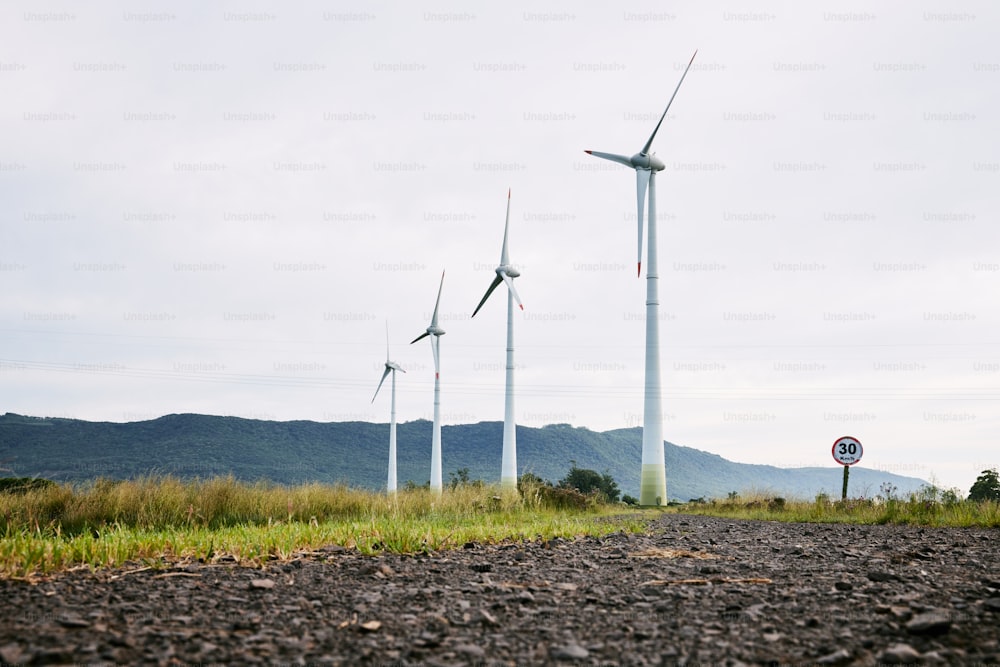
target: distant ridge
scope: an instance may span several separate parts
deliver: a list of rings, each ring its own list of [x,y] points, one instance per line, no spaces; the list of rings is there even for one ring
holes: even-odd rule
[[[361,422],[268,421],[221,416],[174,414],[147,421],[121,423],[30,417],[8,413],[0,417],[0,460],[12,476],[37,476],[62,481],[83,481],[99,477],[126,479],[155,473],[186,478],[230,475],[243,480],[267,480],[287,485],[315,481],[379,490],[385,488],[389,425]],[[810,498],[822,492],[839,498],[843,469],[831,461],[830,467],[792,468],[736,463],[710,453],[669,443],[664,443],[669,499],[724,497],[730,492],[754,489],[787,497]],[[565,476],[572,460],[580,467],[611,473],[625,494],[638,496],[641,446],[641,427],[598,432],[565,424],[553,424],[538,428],[517,426],[519,474],[528,471],[553,482]],[[471,478],[499,482],[503,422],[484,422],[442,427],[444,477],[466,467]],[[420,420],[398,424],[399,483],[423,484],[429,479],[431,422]],[[850,476],[850,496],[874,496],[883,483],[893,484],[901,494],[917,490],[925,480],[865,468],[853,465]]]

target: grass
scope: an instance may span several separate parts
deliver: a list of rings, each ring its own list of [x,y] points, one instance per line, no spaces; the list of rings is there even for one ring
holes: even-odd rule
[[[244,565],[261,566],[271,559],[286,559],[297,553],[336,544],[365,554],[429,552],[459,547],[468,542],[493,543],[645,531],[649,521],[664,510],[633,511],[624,516],[619,506],[599,504],[579,493],[528,484],[519,494],[480,484],[459,485],[437,497],[425,489],[402,490],[393,496],[337,486],[315,484],[287,487],[263,482],[251,484],[228,478],[189,481],[153,477],[127,481],[98,480],[83,486],[59,485],[0,493],[0,577],[30,578],[79,567],[95,569],[128,565],[158,567],[180,560],[218,561],[226,556]],[[1000,502],[965,502],[932,486],[902,499],[891,496],[835,502],[823,495],[812,501],[788,500],[757,491],[718,500],[689,503],[666,511],[734,518],[799,522],[827,522],[968,527],[1000,527]]]
[[[266,483],[247,484],[227,477],[186,482],[168,477],[121,481],[99,480],[84,486],[60,485],[0,496],[0,576],[26,578],[84,566],[94,569],[134,563],[155,567],[174,560],[216,560],[228,556],[243,564],[253,565],[330,545],[340,545],[366,554],[426,552],[458,547],[468,542],[522,541],[645,530],[646,521],[637,514],[607,521],[621,509],[592,503],[584,509],[552,507],[538,488],[526,488],[523,493],[503,493],[496,487],[463,484],[436,497],[425,489],[403,490],[392,496],[338,486],[314,484],[288,487]]]
[[[834,501],[823,494],[812,501],[789,500],[757,491],[741,494],[730,494],[730,498],[686,503],[673,510],[681,513],[747,519],[794,522],[829,523],[847,523],[868,525],[903,524],[933,527],[1000,527],[1000,503],[993,501],[975,502],[957,499],[952,495],[942,494],[934,487],[924,487],[920,492],[911,494],[904,499],[888,495],[871,499],[849,499],[845,501]]]

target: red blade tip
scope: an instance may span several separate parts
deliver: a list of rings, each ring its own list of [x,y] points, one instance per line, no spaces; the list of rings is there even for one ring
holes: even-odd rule
[[[637,277],[640,276],[641,276],[641,262],[638,262],[637,265]]]

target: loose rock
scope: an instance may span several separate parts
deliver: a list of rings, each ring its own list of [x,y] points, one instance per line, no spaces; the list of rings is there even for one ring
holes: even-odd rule
[[[22,650],[19,644],[15,642],[11,642],[0,647],[0,662],[11,665],[20,663],[22,656]]]
[[[885,649],[879,656],[879,661],[886,664],[916,664],[921,659],[921,654],[908,644],[903,643],[899,643]]]
[[[362,631],[369,632],[375,632],[379,630],[382,626],[382,622],[375,620],[370,620],[360,624],[359,627]]]
[[[57,619],[57,623],[64,628],[90,628],[91,623],[76,615],[70,614],[63,614]]]
[[[843,665],[849,663],[853,659],[851,654],[843,648],[817,659],[817,664],[822,665]]]
[[[469,644],[459,644],[454,647],[455,652],[474,658],[480,658],[485,657],[485,650],[477,645]]]
[[[911,620],[906,623],[906,629],[909,633],[917,635],[927,635],[932,636],[946,633],[950,630],[952,622],[949,616],[941,612],[933,611],[914,616]]]
[[[567,644],[569,645],[553,647],[550,652],[550,656],[554,659],[559,660],[570,660],[583,659],[589,657],[589,651],[577,644]]]

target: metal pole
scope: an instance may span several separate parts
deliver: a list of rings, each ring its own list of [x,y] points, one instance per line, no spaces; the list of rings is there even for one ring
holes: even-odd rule
[[[842,490],[842,501],[846,501],[847,497],[849,471],[849,465],[844,465],[843,483]]]

